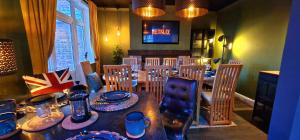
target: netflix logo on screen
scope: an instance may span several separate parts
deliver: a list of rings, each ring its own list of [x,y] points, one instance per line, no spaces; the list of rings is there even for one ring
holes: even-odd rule
[[[143,36],[143,44],[178,44],[179,38],[179,21],[153,21],[145,20],[142,22],[143,26],[142,32]]]

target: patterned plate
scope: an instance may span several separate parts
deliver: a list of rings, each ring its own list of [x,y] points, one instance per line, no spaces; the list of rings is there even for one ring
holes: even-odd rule
[[[123,100],[129,97],[130,95],[130,93],[126,91],[112,91],[104,93],[100,96],[100,100],[102,99],[106,101],[111,102]]]
[[[119,133],[107,131],[102,130],[104,131],[92,131],[84,132],[71,138],[66,139],[69,140],[127,140],[127,138],[123,136],[122,137]]]
[[[136,94],[132,93],[129,99],[123,101],[110,103],[111,102],[99,102],[99,101],[98,97],[94,98],[91,102],[91,108],[97,111],[103,111],[108,112],[117,111],[121,110],[126,109],[136,104],[137,103],[139,98],[138,97]]]

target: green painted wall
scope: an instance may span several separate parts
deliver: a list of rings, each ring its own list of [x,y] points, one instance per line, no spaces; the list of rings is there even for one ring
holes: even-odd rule
[[[4,76],[0,76],[0,99],[15,98],[19,101],[30,94],[27,94],[28,91],[22,79],[22,75],[27,74],[32,74],[32,69],[29,51],[26,35],[25,29],[22,16],[19,0],[1,0],[0,3],[0,38],[8,38],[13,40],[15,47],[17,55],[17,59],[18,69],[17,73]]]
[[[199,17],[194,18],[192,21],[192,29],[216,29],[217,19],[217,12],[212,11],[210,12],[206,15]]]
[[[238,59],[244,64],[238,86],[238,92],[254,99],[256,92],[256,88],[258,76],[258,72],[262,70],[279,70],[284,46],[287,29],[291,0],[239,0],[239,1],[217,12],[217,36],[224,34],[233,38],[233,48],[232,52],[227,52],[228,58]],[[214,57],[220,57],[222,52],[221,44],[216,41],[216,47],[215,48]]]
[[[130,36],[129,31],[130,33],[129,22],[129,9],[127,8],[120,8],[118,13],[115,8],[106,8],[105,10],[102,8],[98,8],[97,17],[98,15],[98,22],[100,38],[101,52],[101,57],[100,55],[101,63],[102,65],[106,65],[113,64],[113,51],[118,44],[122,49],[124,53],[126,57],[127,56],[128,50],[130,47]],[[117,36],[117,30],[118,24],[120,27],[120,32],[121,32],[120,36]],[[105,40],[105,36],[107,36],[109,40],[105,41]]]
[[[181,19],[175,16],[175,7],[173,6],[166,6],[166,15],[155,18],[151,18],[151,20],[179,20],[180,22],[180,27],[179,44],[142,44],[142,18],[138,16],[134,15],[130,10],[130,49],[133,50],[189,50],[190,48],[190,44],[191,24],[191,20],[185,19]]]

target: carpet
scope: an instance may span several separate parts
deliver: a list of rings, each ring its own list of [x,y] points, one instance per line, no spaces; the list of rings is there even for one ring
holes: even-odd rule
[[[232,122],[230,123],[232,124],[226,125],[218,125],[210,126],[207,121],[203,116],[204,115],[200,115],[200,124],[197,124],[196,122],[191,125],[190,129],[194,129],[205,128],[220,128],[229,127],[233,127],[237,126],[236,123]]]

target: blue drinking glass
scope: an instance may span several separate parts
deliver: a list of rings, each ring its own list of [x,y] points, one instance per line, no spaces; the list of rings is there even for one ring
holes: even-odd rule
[[[7,112],[5,113],[1,113],[0,116],[0,136],[7,134],[9,134],[9,133],[14,131],[15,129],[16,131],[16,113],[12,112]]]
[[[132,112],[126,115],[125,124],[126,132],[128,137],[133,138],[138,138],[142,137],[145,133],[145,128],[149,127],[150,123],[150,119],[147,117],[141,112]]]
[[[1,113],[10,112],[16,112],[16,101],[13,99],[9,99],[5,100],[0,100],[0,115]]]

